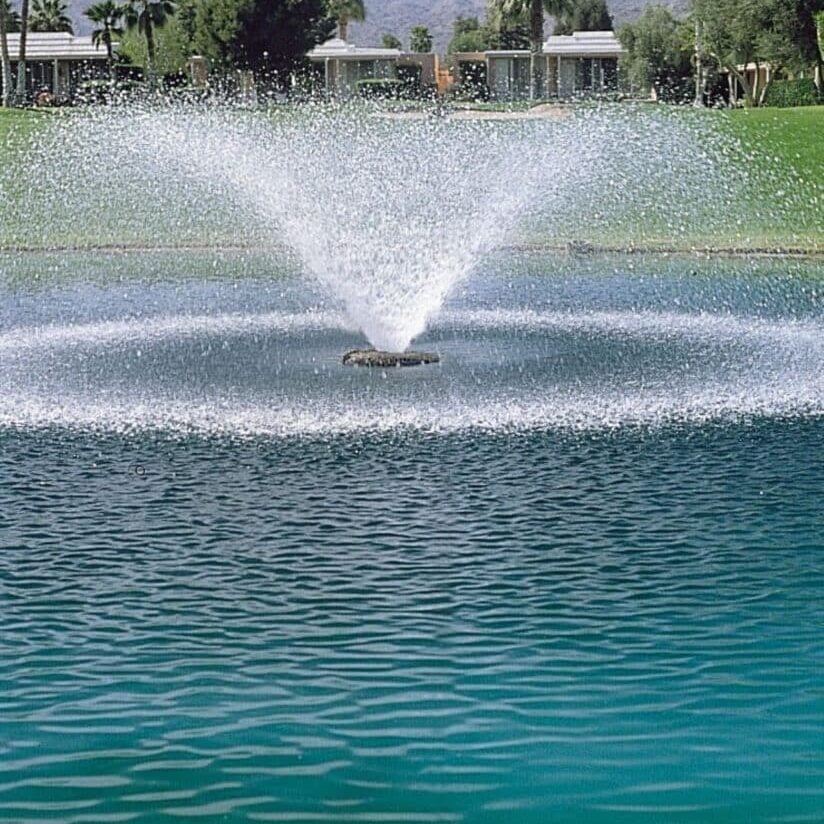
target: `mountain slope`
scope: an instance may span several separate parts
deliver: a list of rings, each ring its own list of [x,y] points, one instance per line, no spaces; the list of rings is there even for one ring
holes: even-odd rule
[[[366,0],[367,18],[365,22],[350,24],[350,40],[359,45],[379,45],[383,33],[394,33],[407,47],[411,27],[419,24],[428,26],[435,42],[435,50],[443,53],[451,37],[453,20],[459,16],[477,16],[480,20],[484,17],[487,0]],[[646,6],[655,4],[655,0],[608,0],[608,5],[616,26],[638,18]],[[689,0],[657,0],[660,4],[670,7],[677,15],[685,14]],[[552,22],[548,19],[545,25],[545,34],[551,34]]]
[[[363,23],[350,23],[350,40],[359,45],[379,45],[383,33],[394,33],[408,46],[410,28],[415,25],[427,25],[434,39],[436,51],[443,53],[451,36],[453,21],[459,16],[484,16],[487,0],[366,0],[367,20]],[[645,6],[653,4],[654,0],[608,0],[610,10],[617,25],[637,18]],[[75,32],[79,34],[90,33],[92,26],[82,14],[95,0],[69,0],[70,15],[75,25]],[[657,0],[680,14],[684,14],[689,0]],[[545,29],[547,34],[551,33],[552,24],[548,20]]]

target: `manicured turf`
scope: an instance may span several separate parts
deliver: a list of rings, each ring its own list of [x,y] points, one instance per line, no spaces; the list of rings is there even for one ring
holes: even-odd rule
[[[771,155],[777,163],[796,172],[800,178],[820,187],[824,184],[824,106],[782,109],[763,109],[737,110],[728,114],[731,130],[756,153]]]
[[[680,228],[672,228],[673,193],[655,192],[645,217],[634,219],[631,210],[602,221],[571,220],[561,233],[548,226],[537,226],[525,241],[550,245],[576,241],[617,248],[702,249],[710,248],[824,251],[824,110],[824,106],[791,109],[768,109],[725,111],[668,110],[672,117],[704,118],[712,130],[721,130],[738,142],[740,150],[728,153],[720,173],[739,183],[740,199],[720,210],[708,197],[703,214],[688,216]],[[24,176],[14,174],[15,167],[26,168],[23,153],[28,141],[57,117],[72,117],[72,111],[28,111],[0,109],[0,191],[7,203],[0,203],[0,218],[24,190]],[[21,232],[13,229],[14,220],[0,220],[0,248],[21,244]],[[93,245],[98,241],[79,236],[62,240],[80,245]],[[103,244],[134,241],[125,237],[115,239],[99,238]],[[683,203],[684,209],[700,210],[700,205]]]
[[[19,142],[27,137],[37,129],[49,122],[50,118],[54,117],[57,113],[46,110],[24,110],[0,108],[0,152],[5,153],[11,144]]]

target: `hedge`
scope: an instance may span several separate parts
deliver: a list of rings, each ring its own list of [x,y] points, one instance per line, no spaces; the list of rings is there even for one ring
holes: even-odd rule
[[[790,107],[816,105],[823,102],[813,81],[807,78],[788,80],[775,80],[768,89],[764,105],[772,107]]]

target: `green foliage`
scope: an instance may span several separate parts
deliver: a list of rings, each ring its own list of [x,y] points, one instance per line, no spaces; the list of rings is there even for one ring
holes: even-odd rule
[[[96,28],[92,31],[92,42],[96,45],[104,45],[107,51],[110,74],[112,70],[113,50],[113,37],[122,37],[123,31],[119,24],[124,14],[124,9],[112,0],[103,0],[87,8],[85,15],[90,21],[96,24]]]
[[[692,0],[693,14],[703,23],[703,44],[706,51],[722,69],[738,74],[736,67],[757,61],[770,63],[774,69],[786,68],[793,72],[807,68],[821,60],[817,45],[816,14],[822,7],[822,0]],[[760,102],[757,90],[749,89],[743,78],[738,78],[744,88],[748,103],[756,105]]]
[[[654,89],[660,100],[677,100],[681,98],[692,73],[691,50],[688,46],[688,31],[684,24],[677,20],[665,6],[648,6],[637,22],[624,25],[618,32],[618,37],[627,54],[622,60],[622,67],[632,84],[643,89]]]
[[[196,0],[191,27],[184,25],[181,33],[191,39],[191,52],[204,56],[216,67],[228,67],[233,63],[235,54],[241,52],[242,46],[238,43],[241,13],[252,5],[246,0]]]
[[[326,15],[323,0],[251,0],[239,14],[240,26],[230,48],[235,65],[259,71],[263,70],[285,79],[289,72],[305,64],[305,55],[315,45],[327,39],[335,26]]]
[[[791,80],[778,80],[773,82],[767,92],[764,105],[781,108],[818,105],[822,100],[812,79],[800,78]]]
[[[489,40],[487,48],[496,49],[522,49],[529,48],[530,38],[529,14],[527,7],[522,3],[513,5],[510,0],[488,0],[485,27],[489,34]]]
[[[124,17],[128,28],[136,28],[142,34],[147,34],[154,29],[162,28],[175,13],[175,3],[171,0],[129,0],[124,9]]]
[[[403,46],[401,40],[391,33],[385,33],[382,37],[382,48],[402,50]]]
[[[363,0],[325,0],[326,7],[328,16],[338,24],[339,34],[340,39],[346,41],[348,36],[348,25],[350,21],[362,21],[366,19],[366,10]]]
[[[305,55],[311,48],[327,39],[334,32],[335,23],[328,15],[325,0],[182,0],[179,8],[180,32],[187,45],[186,50],[206,57],[214,70],[226,70],[237,67],[264,73],[268,79],[278,84],[285,83],[291,72],[306,67]]]
[[[404,89],[404,81],[399,79],[383,78],[371,78],[358,81],[356,85],[356,89],[357,93],[360,97],[372,99],[396,99],[402,96]]]
[[[453,54],[463,52],[471,52],[484,51],[488,46],[489,39],[488,32],[480,23],[477,17],[464,18],[459,16],[453,23],[453,33],[447,47],[447,54]]]
[[[33,0],[31,14],[29,20],[29,30],[33,32],[44,32],[57,31],[73,33],[72,22],[66,13],[67,9],[66,4],[60,0]]]
[[[427,53],[432,51],[433,40],[427,27],[422,25],[417,25],[412,28],[410,34],[410,51],[417,53]]]
[[[155,53],[154,58],[154,70],[159,76],[182,70],[191,54],[179,20],[174,16],[161,28],[153,31]],[[133,27],[127,30],[119,37],[118,56],[125,59],[126,63],[148,70],[148,53],[146,37]]]
[[[11,0],[0,0],[0,14],[5,13],[6,33],[16,33],[20,31],[20,26],[21,22],[19,13],[11,6]]]
[[[817,38],[821,61],[824,60],[824,11],[820,11],[816,16]]]
[[[576,0],[572,7],[557,18],[554,34],[569,35],[576,31],[608,31],[613,29],[613,21],[608,9],[606,0]]]

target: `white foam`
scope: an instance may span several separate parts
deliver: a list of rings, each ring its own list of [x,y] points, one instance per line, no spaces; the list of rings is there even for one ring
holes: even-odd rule
[[[522,310],[454,310],[440,315],[441,328],[477,332],[522,330],[632,335],[654,347],[659,339],[671,342],[699,337],[712,344],[735,341],[745,352],[725,368],[698,375],[676,370],[620,383],[596,374],[586,386],[575,380],[558,383],[557,375],[540,384],[521,382],[515,377],[476,385],[451,372],[433,371],[413,393],[406,381],[385,384],[379,392],[341,393],[336,383],[289,381],[239,395],[208,385],[159,391],[138,381],[127,388],[93,380],[80,390],[57,374],[46,387],[30,379],[28,369],[5,369],[8,358],[0,361],[0,427],[57,427],[112,431],[157,431],[241,436],[310,437],[407,429],[441,433],[469,430],[502,431],[559,428],[573,431],[763,417],[824,417],[824,324],[816,319],[785,320],[723,315],[659,312],[565,312]],[[208,335],[311,332],[292,345],[295,358],[313,358],[312,331],[342,328],[346,318],[334,313],[273,313],[159,317],[6,331],[0,337],[0,350],[34,366],[67,349],[151,345],[152,341]],[[524,345],[523,358],[530,359],[529,345]]]

